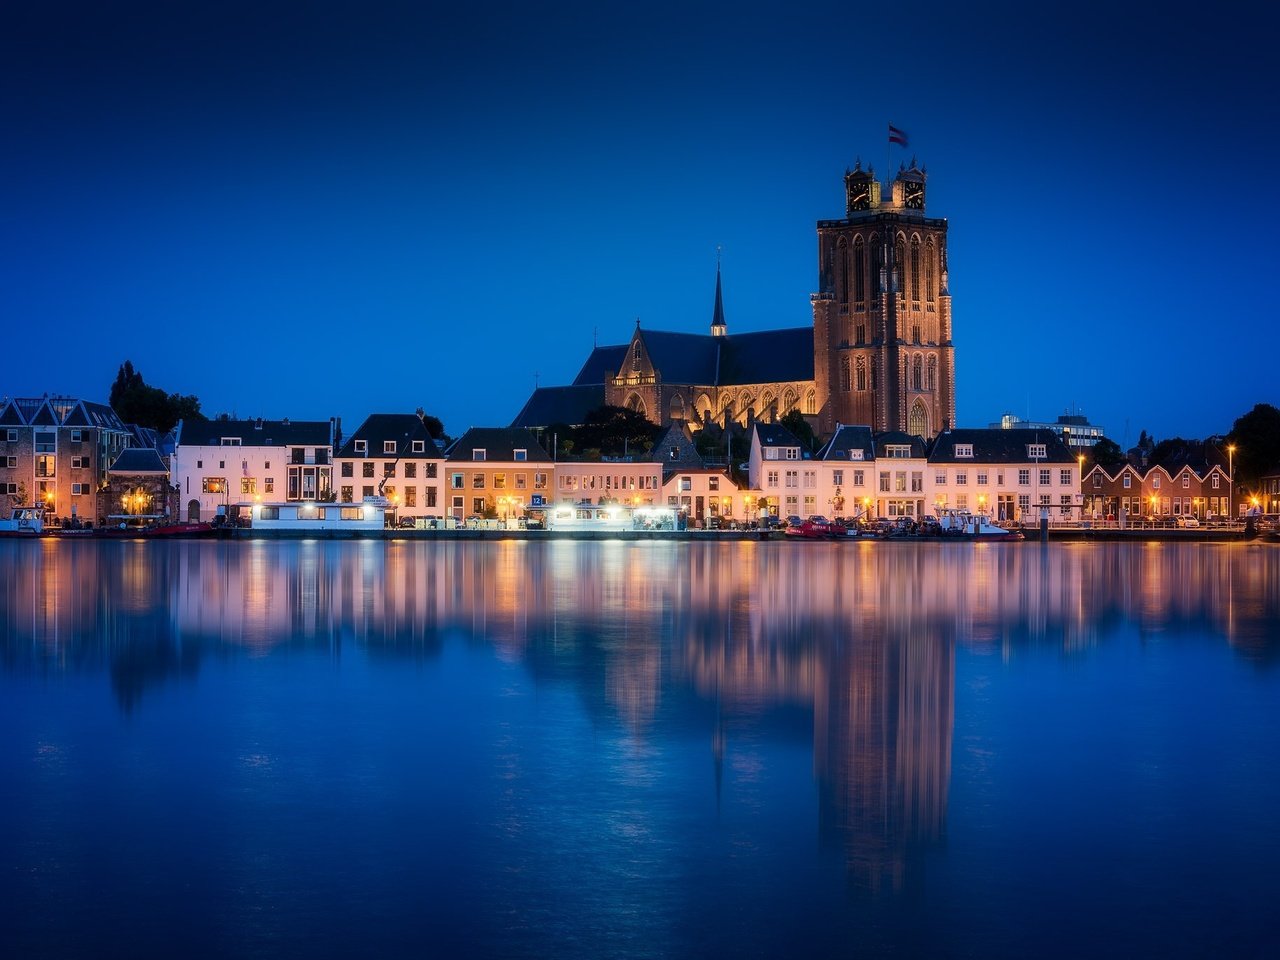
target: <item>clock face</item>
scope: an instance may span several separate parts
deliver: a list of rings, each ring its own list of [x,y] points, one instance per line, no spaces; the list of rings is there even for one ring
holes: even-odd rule
[[[849,195],[848,202],[850,210],[864,210],[869,209],[870,204],[869,187],[865,182],[861,183],[854,183],[849,186]]]
[[[912,182],[906,182],[903,189],[904,203],[908,208],[917,209],[923,209],[924,197],[923,184]]]

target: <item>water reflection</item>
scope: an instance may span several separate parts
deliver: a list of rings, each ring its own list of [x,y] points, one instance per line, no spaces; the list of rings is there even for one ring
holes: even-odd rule
[[[945,837],[951,762],[956,644],[1013,657],[1031,644],[1081,652],[1126,629],[1146,643],[1180,633],[1221,638],[1251,662],[1265,663],[1275,656],[1280,609],[1279,552],[1265,545],[1140,544],[1016,545],[915,544],[325,543],[0,542],[2,657],[7,672],[106,672],[122,710],[137,710],[148,689],[197,674],[203,657],[260,657],[296,647],[338,658],[356,648],[371,659],[434,659],[450,640],[491,649],[546,682],[570,686],[588,711],[622,723],[637,743],[656,736],[653,728],[669,706],[673,722],[706,739],[718,790],[737,729],[786,710],[810,717],[821,836],[843,854],[852,883],[867,890],[898,889],[908,880],[913,856]]]

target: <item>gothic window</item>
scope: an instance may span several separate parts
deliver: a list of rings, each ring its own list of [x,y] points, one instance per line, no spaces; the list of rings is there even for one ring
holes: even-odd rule
[[[840,304],[847,304],[849,300],[849,253],[846,241],[842,236],[838,241],[837,258],[838,281],[837,286],[839,300]]]
[[[878,299],[882,292],[881,287],[881,269],[882,261],[881,244],[878,237],[873,237],[870,244],[869,268],[871,272],[871,296]]]
[[[918,399],[913,406],[908,421],[908,433],[922,437],[929,436],[928,419],[928,414],[923,404]]]
[[[631,364],[632,371],[639,371],[641,368],[641,350],[639,341],[636,341],[633,345]]]
[[[850,380],[850,364],[848,356],[843,356],[840,361],[840,378],[841,390],[845,392],[849,391],[851,387]]]
[[[787,388],[783,395],[781,404],[780,413],[784,414],[792,410],[796,405],[798,401],[797,395],[791,388]]]
[[[912,361],[912,389],[919,391],[923,389],[923,375],[922,371],[923,365],[921,355],[916,355]]]
[[[804,413],[808,415],[812,415],[816,414],[816,394],[814,390],[810,390],[805,396]]]
[[[912,325],[912,343],[917,344],[921,343],[921,328],[918,323]]]
[[[928,358],[927,367],[926,389],[932,391],[936,389],[937,377],[937,357],[932,355]]]
[[[866,357],[858,357],[856,363],[856,387],[858,391],[865,391],[867,388],[867,380]]]
[[[866,277],[865,246],[861,237],[858,237],[855,242],[854,253],[855,292],[854,300],[860,304],[865,301],[866,288],[865,283]]]
[[[925,263],[926,300],[930,304],[934,303],[935,299],[935,251],[933,241],[931,237],[926,246]]]
[[[918,237],[913,237],[911,244],[910,276],[911,294],[911,300],[920,301],[920,242]]]
[[[896,274],[898,285],[898,294],[904,298],[906,297],[906,283],[905,268],[906,264],[905,249],[905,244],[902,237],[898,237],[895,242],[894,251],[894,270]]]
[[[865,324],[859,323],[856,327],[856,343],[859,345],[863,345],[866,341],[866,329]]]

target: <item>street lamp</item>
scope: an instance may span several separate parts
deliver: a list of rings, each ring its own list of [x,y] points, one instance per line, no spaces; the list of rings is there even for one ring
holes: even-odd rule
[[[1227,449],[1229,457],[1229,466],[1228,473],[1229,477],[1228,502],[1228,520],[1235,520],[1234,497],[1234,482],[1233,459],[1234,452],[1236,448],[1234,444],[1228,444]]]

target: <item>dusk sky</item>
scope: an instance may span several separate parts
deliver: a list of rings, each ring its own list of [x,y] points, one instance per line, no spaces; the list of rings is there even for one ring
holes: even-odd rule
[[[10,4],[0,20],[0,177],[0,307],[7,332],[0,395],[70,394],[104,401],[119,364],[128,357],[152,385],[200,396],[205,413],[313,419],[341,416],[348,433],[369,413],[427,409],[456,436],[469,426],[508,424],[534,387],[571,382],[594,342],[625,343],[634,327],[706,333],[712,309],[717,246],[721,246],[729,333],[811,324],[817,277],[815,220],[844,215],[842,173],[859,157],[883,175],[889,121],[911,134],[892,166],[915,155],[929,170],[928,214],[948,218],[960,426],[983,426],[1007,411],[1049,420],[1074,405],[1118,441],[1221,433],[1258,401],[1280,404],[1275,335],[1276,109],[1271,45],[1280,17],[1264,4],[1217,4],[1173,21],[1146,4],[584,4],[287,4]]]

